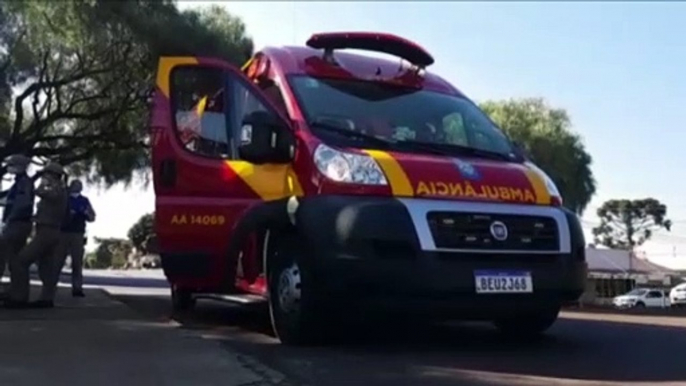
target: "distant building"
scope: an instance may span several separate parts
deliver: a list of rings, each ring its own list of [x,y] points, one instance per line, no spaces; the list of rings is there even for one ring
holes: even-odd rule
[[[668,289],[683,281],[683,275],[678,271],[653,263],[646,259],[644,254],[636,254],[625,250],[603,249],[590,247],[585,250],[589,271],[588,275],[587,290],[580,300],[584,303],[607,303],[615,296],[625,293],[636,287],[647,287]]]

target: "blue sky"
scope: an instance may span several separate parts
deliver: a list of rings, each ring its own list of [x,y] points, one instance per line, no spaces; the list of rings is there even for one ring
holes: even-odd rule
[[[593,170],[598,181],[598,192],[583,219],[589,227],[597,221],[595,210],[604,201],[611,198],[655,197],[667,204],[670,217],[677,221],[672,233],[658,235],[644,248],[656,262],[678,268],[686,268],[686,200],[680,200],[686,193],[686,173],[679,171],[686,162],[686,133],[682,128],[686,119],[686,47],[684,43],[686,3],[551,3],[379,2],[216,2],[244,20],[257,49],[267,45],[302,45],[313,32],[362,30],[394,33],[418,42],[434,55],[436,63],[432,68],[474,99],[479,100],[518,97],[544,97],[553,106],[565,108],[594,159]],[[141,212],[152,210],[152,192],[124,192],[117,189],[96,197],[108,211],[100,216],[103,223],[112,215],[117,226],[96,225],[92,233],[123,235],[130,224]],[[125,203],[140,211],[125,221],[115,207]],[[183,9],[213,2],[180,2]]]

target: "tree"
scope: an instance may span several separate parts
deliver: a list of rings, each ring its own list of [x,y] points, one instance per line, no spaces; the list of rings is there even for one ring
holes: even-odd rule
[[[154,212],[152,213],[145,214],[139,218],[139,219],[129,230],[127,235],[130,242],[136,249],[144,254],[148,254],[148,242],[154,235]]]
[[[96,0],[66,0],[51,2],[0,2],[0,140],[0,157],[19,152],[32,156],[40,163],[52,158],[70,167],[70,173],[86,177],[90,182],[103,182],[108,186],[120,181],[129,183],[135,174],[147,176],[149,169],[147,121],[147,103],[153,82],[157,58],[162,55],[198,55],[219,57],[234,63],[244,62],[252,53],[252,42],[245,34],[245,27],[241,20],[216,7],[180,12],[171,0],[136,0],[118,1]]]
[[[532,161],[548,174],[561,192],[565,207],[581,215],[596,192],[596,183],[591,169],[592,157],[587,153],[579,135],[571,131],[571,121],[565,110],[548,106],[543,99],[529,98],[527,99],[496,101],[487,101],[481,104],[481,108],[514,140],[521,144],[530,156]]]
[[[593,229],[595,242],[611,248],[624,249],[632,249],[650,239],[654,231],[661,229],[670,230],[672,222],[666,218],[667,207],[659,201],[653,198],[646,198],[637,200],[617,199],[607,201],[598,209],[597,213],[601,221],[600,225]]]
[[[128,260],[128,257],[132,250],[132,245],[128,240],[115,238],[96,238],[95,241],[99,244],[95,252],[95,260],[91,262],[92,268],[100,269],[113,268],[117,269],[124,268]]]

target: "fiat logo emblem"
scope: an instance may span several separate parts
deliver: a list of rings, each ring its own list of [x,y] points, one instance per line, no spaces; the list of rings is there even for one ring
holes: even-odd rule
[[[493,237],[497,240],[499,241],[503,241],[507,239],[508,237],[508,230],[506,226],[503,222],[498,221],[494,221],[490,226],[490,232]]]

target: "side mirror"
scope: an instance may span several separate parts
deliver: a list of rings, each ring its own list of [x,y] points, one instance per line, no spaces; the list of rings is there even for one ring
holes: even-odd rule
[[[240,158],[247,161],[255,164],[276,163],[286,163],[292,161],[295,151],[295,140],[289,128],[284,125],[283,122],[272,114],[264,111],[257,111],[248,115],[242,123],[238,153]]]

